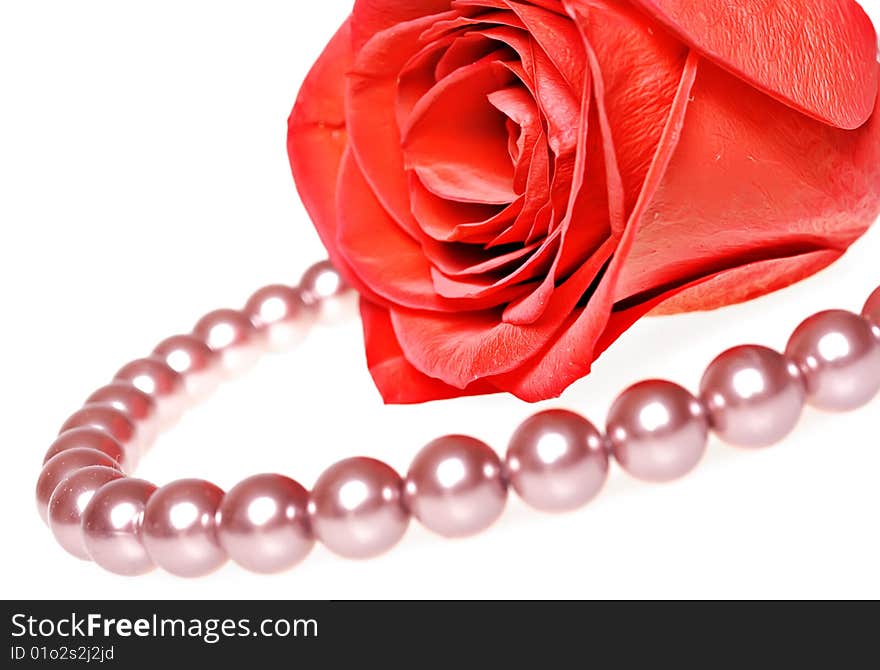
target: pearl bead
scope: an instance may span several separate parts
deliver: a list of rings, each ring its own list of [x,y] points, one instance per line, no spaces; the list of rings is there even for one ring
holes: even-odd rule
[[[172,574],[183,577],[195,577],[207,574],[215,570],[225,562],[227,557],[217,538],[215,517],[224,495],[223,491],[209,482],[197,479],[184,479],[167,484],[152,494],[145,508],[142,534],[144,547],[155,564]]]
[[[159,421],[164,426],[172,425],[179,417],[185,407],[185,390],[182,376],[169,367],[165,362],[158,358],[152,357],[135,360],[129,363],[119,370],[115,376],[114,380],[128,382],[151,397],[156,403]]]
[[[306,270],[300,281],[299,286],[303,302],[315,312],[320,321],[330,324],[337,323],[352,307],[353,295],[343,277],[329,261],[323,261],[315,264]]]
[[[779,441],[794,429],[803,411],[806,395],[804,381],[797,365],[770,348],[748,345],[728,350],[715,359],[706,370],[700,385],[700,397],[709,414],[711,426],[723,441],[743,447],[767,447]]]
[[[862,315],[874,324],[880,327],[880,286],[870,295],[862,311]]]
[[[86,405],[95,404],[108,404],[125,414],[135,425],[137,429],[142,448],[152,443],[155,438],[158,429],[156,404],[152,397],[129,383],[120,381],[110,383],[91,394],[86,401]]]
[[[700,461],[707,447],[709,426],[706,411],[700,402],[684,388],[667,381],[649,380],[637,384],[624,391],[613,404],[609,414],[606,432],[616,458],[625,471],[640,479],[653,482],[667,482],[683,476],[692,470]]]
[[[244,313],[230,309],[221,309],[209,313],[200,319],[192,332],[220,356],[222,368],[230,374],[238,374],[250,368],[256,361],[260,352],[259,337],[255,327]]]
[[[132,456],[136,458],[140,445],[137,438],[137,429],[135,425],[123,412],[108,404],[91,404],[85,406],[70,416],[60,429],[59,435],[76,428],[93,428],[104,432],[113,437],[126,453],[131,452]]]
[[[60,482],[78,470],[92,466],[103,466],[113,469],[120,470],[120,464],[105,453],[94,449],[81,447],[68,449],[57,454],[51,458],[44,464],[37,482],[35,496],[38,511],[44,522],[48,524],[48,507],[52,494]]]
[[[202,400],[215,390],[221,380],[219,355],[203,341],[194,335],[175,335],[164,340],[154,349],[153,356],[162,360],[173,370],[182,376],[187,392],[193,400]]]
[[[544,511],[557,512],[574,510],[586,504],[598,494],[607,479],[609,464],[607,448],[603,435],[592,423],[575,413],[559,410],[550,410],[534,415],[521,424],[511,439],[506,456],[506,473],[511,486],[527,504]]]
[[[107,483],[125,477],[118,469],[101,466],[89,466],[74,472],[58,484],[51,496],[48,508],[49,527],[58,542],[66,551],[83,560],[90,560],[85,547],[81,526],[82,514],[95,492]]]
[[[312,314],[306,307],[298,289],[282,285],[270,285],[257,290],[247,302],[244,312],[273,351],[283,351],[300,343],[305,337]]]
[[[311,492],[308,509],[314,533],[330,550],[344,557],[360,559],[376,556],[388,550],[402,538],[409,524],[409,517],[401,501],[401,478],[391,467],[375,459],[358,457],[341,461],[328,468],[319,478]]]
[[[155,417],[156,405],[152,397],[130,384],[123,382],[112,382],[91,394],[86,401],[86,404],[108,404],[122,412],[133,422],[144,423]]]
[[[413,515],[430,530],[448,537],[461,537],[471,535],[487,528],[501,515],[506,503],[507,493],[499,457],[488,445],[472,437],[454,435],[439,438],[428,444],[415,456],[406,478],[404,489],[405,502]]]
[[[59,435],[47,451],[44,460],[44,464],[58,454],[74,449],[82,448],[96,450],[105,454],[127,471],[133,468],[136,462],[136,455],[130,452],[126,452],[123,448],[114,438],[104,431],[90,427],[71,429]]]
[[[796,329],[787,346],[786,355],[799,366],[805,378],[809,403],[817,408],[830,411],[843,411],[855,409],[866,404],[880,391],[880,336],[866,320],[855,314],[838,309],[817,314],[807,319]]]
[[[299,563],[311,550],[314,543],[308,517],[308,492],[294,480],[275,474],[262,474],[245,479],[230,490],[223,499],[218,516],[218,534],[220,541],[230,558],[246,569],[261,573],[272,573],[282,571]]]
[[[95,563],[113,573],[128,576],[140,575],[151,571],[154,566],[141,541],[141,533],[144,511],[147,501],[156,489],[153,484],[139,479],[123,478],[106,484],[96,491],[84,509],[81,522],[84,546],[88,554]]]

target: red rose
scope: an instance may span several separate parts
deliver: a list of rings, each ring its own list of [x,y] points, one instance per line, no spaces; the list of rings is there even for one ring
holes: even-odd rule
[[[369,367],[385,400],[400,403],[506,390],[530,402],[553,397],[588,372],[592,361],[620,334],[648,311],[674,312],[707,309],[746,300],[792,283],[832,263],[869,227],[880,210],[880,113],[876,113],[878,83],[877,42],[871,22],[854,0],[356,0],[351,17],[332,40],[304,84],[290,120],[289,151],[297,186],[333,261],[360,293]]]

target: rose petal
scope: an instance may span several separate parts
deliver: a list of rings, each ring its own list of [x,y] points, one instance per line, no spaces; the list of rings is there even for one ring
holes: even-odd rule
[[[406,63],[398,76],[395,113],[398,127],[403,128],[407,126],[414,109],[421,99],[431,91],[439,81],[465,67],[472,67],[477,64],[498,61],[502,62],[516,56],[505,46],[476,33],[465,35],[450,35],[433,41],[426,45]],[[471,59],[441,76],[436,73],[451,51],[466,38],[473,38],[475,43],[474,47],[466,50]]]
[[[401,127],[405,125],[415,106],[424,95],[436,84],[437,80],[435,73],[438,63],[457,40],[456,35],[449,35],[426,44],[407,61],[398,75],[398,80],[395,99],[395,114],[397,126]],[[477,51],[471,51],[475,57],[470,63],[478,62],[488,55],[481,52],[478,57]]]
[[[476,33],[467,33],[455,37],[453,41],[438,60],[432,74],[435,82],[448,76],[459,69],[483,59],[499,49],[499,44],[495,41]]]
[[[629,253],[643,223],[645,210],[653,200],[677,146],[700,60],[693,52],[688,58],[683,69],[680,84],[644,187],[617,247],[612,260],[584,309],[570,315],[564,324],[548,340],[549,344],[526,363],[507,373],[492,377],[492,384],[530,402],[534,402],[557,396],[568,386],[588,373],[595,356],[596,345],[609,320],[613,303],[613,294],[622,270],[626,265]]]
[[[613,147],[624,191],[624,214],[613,228],[618,232],[635,204],[652,161],[677,90],[688,49],[654,22],[628,5],[607,0],[592,0],[587,9],[573,14],[590,48],[595,70],[600,71],[604,94],[601,99],[608,121],[608,139]]]
[[[430,237],[441,242],[467,242],[473,244],[480,244],[492,240],[500,231],[510,226],[522,210],[523,199],[519,198],[511,205],[507,207],[474,203],[459,203],[442,198],[428,191],[415,175],[410,176],[410,191],[413,214],[423,232]]]
[[[737,290],[743,300],[754,298],[761,294],[782,289],[794,282],[811,275],[832,263],[840,257],[840,253],[833,251],[818,251],[788,258],[761,261],[708,277],[704,277],[685,285],[672,288],[641,303],[615,310],[610,316],[602,332],[592,347],[591,360],[595,361],[626,331],[648,313],[667,314],[667,304],[677,312],[677,304],[685,307],[685,311],[691,311],[691,304],[708,304],[719,295],[718,291]],[[519,386],[506,388],[504,377],[492,380],[503,389],[520,394],[521,399],[532,402],[544,399],[533,392],[523,392]],[[748,280],[759,277],[766,282],[766,290],[756,294],[751,290],[743,292],[739,283],[743,278],[752,289],[759,286],[758,282]],[[579,316],[574,315],[566,329],[574,328]],[[560,372],[563,378],[571,377],[562,367]]]
[[[470,395],[480,395],[498,392],[491,384],[482,380],[478,381],[464,389],[455,388],[421,373],[407,361],[398,343],[392,327],[388,310],[362,299],[360,305],[368,367],[375,383],[385,402],[389,404],[411,404]]]
[[[761,257],[772,249],[779,257],[821,248],[844,250],[874,222],[880,209],[880,113],[857,131],[844,131],[811,119],[760,92],[711,63],[705,62],[695,85],[694,96],[678,148],[621,275],[615,296],[618,301],[645,291],[683,283],[730,267],[733,260]]]
[[[352,42],[355,51],[359,51],[373,36],[380,32],[398,24],[445,11],[450,8],[450,0],[355,0],[351,18],[352,28]]]
[[[553,62],[527,33],[504,26],[499,26],[480,30],[480,34],[499,40],[509,45],[521,59],[504,64],[517,75],[533,96],[547,124],[546,132],[550,146],[556,155],[562,155],[568,152],[573,152],[577,143],[577,128],[572,126],[571,119],[576,118],[579,108],[581,88],[572,89]]]
[[[509,85],[513,77],[507,69],[491,63],[480,62],[460,69],[439,82],[415,107],[408,126],[401,129],[406,167],[415,171],[426,188],[437,195],[456,201],[489,204],[504,204],[512,202],[517,196],[513,188],[513,168],[507,152],[507,132],[503,114],[488,102],[488,95]]]
[[[540,241],[540,237],[546,237],[550,230],[543,229],[540,236],[535,234],[541,222],[538,218],[539,213],[547,206],[552,204],[551,199],[552,195],[550,181],[552,168],[545,134],[541,131],[535,139],[534,144],[529,152],[531,159],[528,165],[528,171],[523,198],[523,206],[517,218],[505,229],[495,231],[496,235],[488,245],[489,248],[502,245],[524,243],[528,245]],[[544,223],[549,223],[549,218]]]
[[[541,281],[532,292],[510,303],[504,311],[503,317],[506,322],[518,325],[525,325],[533,323],[542,317],[550,296],[557,286],[557,277],[561,281],[568,277],[582,262],[611,237],[608,222],[608,200],[601,140],[598,133],[588,134],[585,129],[586,143],[584,165],[589,167],[579,168],[579,173],[585,173],[586,183],[578,185],[580,179],[574,182],[579,190],[561,224],[553,233],[560,238],[556,255]],[[595,123],[596,112],[594,107],[591,114]]]
[[[507,45],[516,52],[520,60],[504,64],[518,75],[537,100],[548,126],[548,135],[555,152],[559,154],[574,148],[576,135],[570,124],[572,113],[576,113],[580,91],[571,88],[554,63],[526,32],[523,23],[510,11],[471,18],[461,17],[447,23],[457,27],[474,26],[469,35],[479,35]],[[436,36],[430,32],[425,35]]]
[[[438,295],[449,298],[461,298],[476,299],[486,295],[497,294],[499,282],[495,281],[491,275],[463,278],[450,277],[435,268],[432,268],[432,278]],[[526,284],[517,283],[517,288],[519,293],[527,292],[531,286],[534,286],[537,282],[533,281]]]
[[[396,222],[414,234],[418,227],[411,213],[408,191],[408,179],[405,169],[395,111],[397,83],[398,76],[410,57],[421,49],[420,34],[437,20],[433,15],[397,24],[373,36],[358,53],[347,78],[346,101],[346,119],[350,144],[365,177],[383,206]],[[377,7],[390,6],[395,3],[373,2]]]
[[[515,167],[514,180],[514,191],[519,194],[524,192],[530,169],[535,146],[539,137],[543,134],[542,119],[535,100],[524,86],[514,85],[491,93],[488,97],[488,102],[508,117],[509,155]]]
[[[824,250],[812,252],[785,258],[763,260],[726,271],[669,289],[643,302],[626,307],[615,308],[594,350],[594,359],[609,348],[621,335],[646,314],[667,314],[704,309],[712,309],[723,306],[719,300],[728,290],[738,294],[738,302],[752,299],[770,292],[780,290],[821,270],[840,258],[840,252]],[[764,282],[764,291],[760,282]]]
[[[561,15],[540,7],[519,2],[504,2],[523,23],[531,39],[536,43],[565,79],[572,91],[579,92],[584,81],[586,66],[581,39],[577,29],[568,16]]]
[[[478,253],[479,248],[474,250],[466,247],[470,245],[459,245],[449,248],[453,245],[436,245],[446,251],[448,255],[440,255],[436,258],[431,257],[434,264],[434,271],[449,277],[464,277],[470,275],[484,275],[491,272],[496,273],[521,260],[525,257],[530,256],[540,245],[535,244],[524,247],[517,247],[505,252],[500,252],[494,256],[488,256]]]
[[[304,81],[289,120],[287,146],[292,171],[298,191],[331,260],[350,284],[363,294],[370,296],[377,301],[381,300],[352,273],[338,251],[336,243],[337,219],[335,200],[337,174],[347,142],[343,104],[344,77],[353,60],[349,25],[347,21],[333,37]]]
[[[602,150],[601,160],[605,168],[603,183],[600,175],[592,175],[593,185],[603,184],[607,192],[608,218],[612,230],[622,228],[623,208],[623,189],[608,117],[606,111],[604,81],[595,53],[584,35],[583,47],[589,67],[585,74],[578,127],[581,136],[579,140],[574,175],[565,216],[561,224],[560,251],[543,282],[529,295],[509,305],[503,314],[505,322],[522,325],[532,323],[541,318],[559,279],[582,258],[588,257],[606,235],[606,225],[596,225],[596,218],[591,216],[573,223],[575,214],[583,214],[583,209],[577,207],[578,203],[586,202],[589,197],[589,187],[585,196],[581,192],[587,169],[588,135],[591,100],[595,100],[595,108],[601,139],[599,146]],[[575,17],[579,27],[584,24]]]
[[[470,15],[453,13],[450,18],[443,18],[437,21],[422,34],[422,42],[429,42],[446,37],[455,33],[461,33],[461,29],[470,27],[477,28],[486,25],[503,25],[523,30],[524,26],[520,20],[503,5],[499,3],[496,8],[501,11],[482,11]],[[461,9],[461,4],[453,3],[453,9]]]
[[[530,247],[531,252],[527,259],[500,278],[490,276],[481,277],[450,276],[433,267],[432,276],[435,288],[439,294],[449,297],[468,297],[474,299],[488,299],[503,290],[509,301],[515,303],[525,294],[529,294],[541,281],[548,271],[558,250],[559,240],[559,232],[554,232],[536,247]]]
[[[664,298],[651,313],[660,315],[716,309],[728,305],[744,302],[785,288],[822,270],[839,259],[843,252],[836,250],[819,250],[784,258],[778,258],[755,262],[722,272],[707,279],[700,280],[695,284],[682,289],[675,289],[675,294]]]
[[[432,281],[430,264],[419,243],[407,234],[382,207],[363,175],[352,153],[349,149],[344,155],[340,169],[336,197],[339,224],[336,245],[345,262],[363,283],[371,287],[381,298],[396,304],[416,309],[444,311],[453,311],[487,309],[506,302],[521,294],[522,289],[512,286],[477,299],[449,300],[437,295]]]
[[[302,200],[313,220],[321,239],[331,252],[335,250],[336,212],[335,205],[336,177],[347,142],[342,96],[345,71],[350,67],[353,57],[350,47],[349,23],[345,23],[331,40],[304,82],[288,122],[288,149],[293,175]]]
[[[519,326],[503,323],[499,310],[442,314],[393,307],[390,312],[395,333],[407,359],[421,372],[458,388],[464,388],[479,379],[512,371],[540,351],[565,321],[613,252],[614,246],[609,242],[588,261],[562,286],[552,296],[543,318],[531,326]]]
[[[873,111],[878,88],[877,37],[869,17],[854,0],[712,0],[632,0],[635,4],[663,23],[685,41],[721,66],[787,104],[821,121],[844,129],[855,129],[865,123]]]

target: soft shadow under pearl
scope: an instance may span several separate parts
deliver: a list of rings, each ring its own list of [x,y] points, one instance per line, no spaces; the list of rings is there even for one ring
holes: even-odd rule
[[[125,478],[110,482],[98,489],[84,509],[81,522],[85,549],[92,560],[103,568],[116,574],[127,576],[145,574],[155,567],[141,542],[141,534],[144,511],[147,502],[157,488],[147,481],[131,478]]]
[[[786,349],[786,355],[798,365],[805,377],[809,403],[817,408],[828,411],[846,411],[859,408],[874,398],[880,389],[880,338],[877,334],[877,328],[859,315],[841,310],[832,310],[817,314],[807,319],[795,330]]]
[[[81,525],[82,514],[97,490],[107,483],[125,477],[119,470],[102,466],[90,466],[76,471],[63,480],[56,488],[51,497],[48,509],[49,526],[56,539],[65,550],[80,559],[89,560],[89,556],[85,546]]]
[[[196,577],[208,574],[221,566],[227,557],[217,537],[215,516],[224,496],[223,491],[212,483],[198,479],[185,479],[173,482],[158,489],[150,498],[145,509],[142,534],[144,546],[154,563],[171,574],[183,577]]]
[[[558,512],[574,510],[586,504],[598,494],[607,479],[609,464],[607,446],[603,435],[593,424],[580,415],[565,410],[551,410],[536,414],[523,422],[512,435],[506,456],[506,473],[511,486],[526,503],[543,511]]]
[[[394,469],[382,462],[371,458],[357,457],[341,461],[328,468],[319,478],[311,491],[308,510],[315,536],[332,551],[347,558],[362,559],[373,557],[385,552],[401,539],[409,525],[409,516],[401,501],[402,479]]]
[[[795,427],[802,414],[805,404],[806,392],[803,378],[797,365],[772,349],[754,345],[747,345],[731,349],[723,353],[708,366],[700,385],[700,396],[709,413],[712,428],[721,439],[732,445],[757,448],[771,446],[789,434]]]
[[[698,400],[685,389],[673,383],[660,380],[648,380],[628,388],[617,398],[609,412],[606,432],[616,459],[626,472],[642,480],[654,482],[668,482],[688,474],[700,461],[707,447],[709,426],[706,410]]]
[[[279,572],[297,564],[310,552],[314,543],[308,516],[308,493],[298,482],[278,474],[261,474],[245,479],[226,493],[218,513],[218,537],[230,558],[246,569],[261,573]]]
[[[451,435],[436,439],[421,449],[412,462],[405,481],[404,497],[408,510],[427,528],[445,537],[463,537],[482,531],[494,523],[504,510],[507,498],[507,491],[500,459],[494,450],[482,441],[467,436]]]
[[[38,511],[44,522],[48,524],[48,506],[52,495],[60,482],[75,472],[84,468],[92,466],[102,466],[121,471],[119,463],[105,453],[94,449],[80,447],[66,450],[55,455],[44,464],[37,482],[35,496]]]

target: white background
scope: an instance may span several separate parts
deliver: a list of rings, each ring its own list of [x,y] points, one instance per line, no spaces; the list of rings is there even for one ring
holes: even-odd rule
[[[324,254],[292,186],[285,150],[286,119],[302,77],[351,5],[347,1],[246,3],[223,1],[3,2],[0,11],[0,334],[0,465],[3,536],[0,594],[4,597],[343,598],[380,597],[880,597],[878,402],[856,413],[837,416],[809,412],[799,430],[782,445],[756,454],[714,444],[700,469],[682,482],[663,486],[640,485],[616,470],[600,500],[568,516],[542,516],[513,499],[499,524],[474,539],[447,542],[414,525],[396,550],[369,562],[347,562],[318,547],[302,566],[279,576],[259,577],[229,565],[210,577],[186,582],[158,571],[146,577],[122,579],[63,553],[35,514],[32,489],[45,450],[65,417],[124,362],[148,351],[164,336],[189,329],[199,314],[217,306],[240,305],[255,287],[269,282],[294,282],[303,268]],[[445,432],[470,432],[502,448],[517,422],[535,409],[506,396],[472,399],[409,407],[383,407],[365,368],[358,320],[353,315],[344,326],[317,331],[300,351],[267,359],[247,377],[225,387],[160,440],[137,474],[161,484],[179,477],[204,476],[227,488],[244,476],[263,471],[285,472],[309,487],[324,467],[341,458],[358,454],[382,457],[401,471],[421,444]],[[880,228],[876,228],[831,269],[786,291],[715,313],[643,320],[616,344],[591,374],[555,403],[600,420],[617,390],[640,378],[662,376],[695,386],[704,365],[727,346],[750,341],[781,347],[800,318],[829,306],[857,309],[879,280]],[[880,2],[865,0],[876,21]]]

